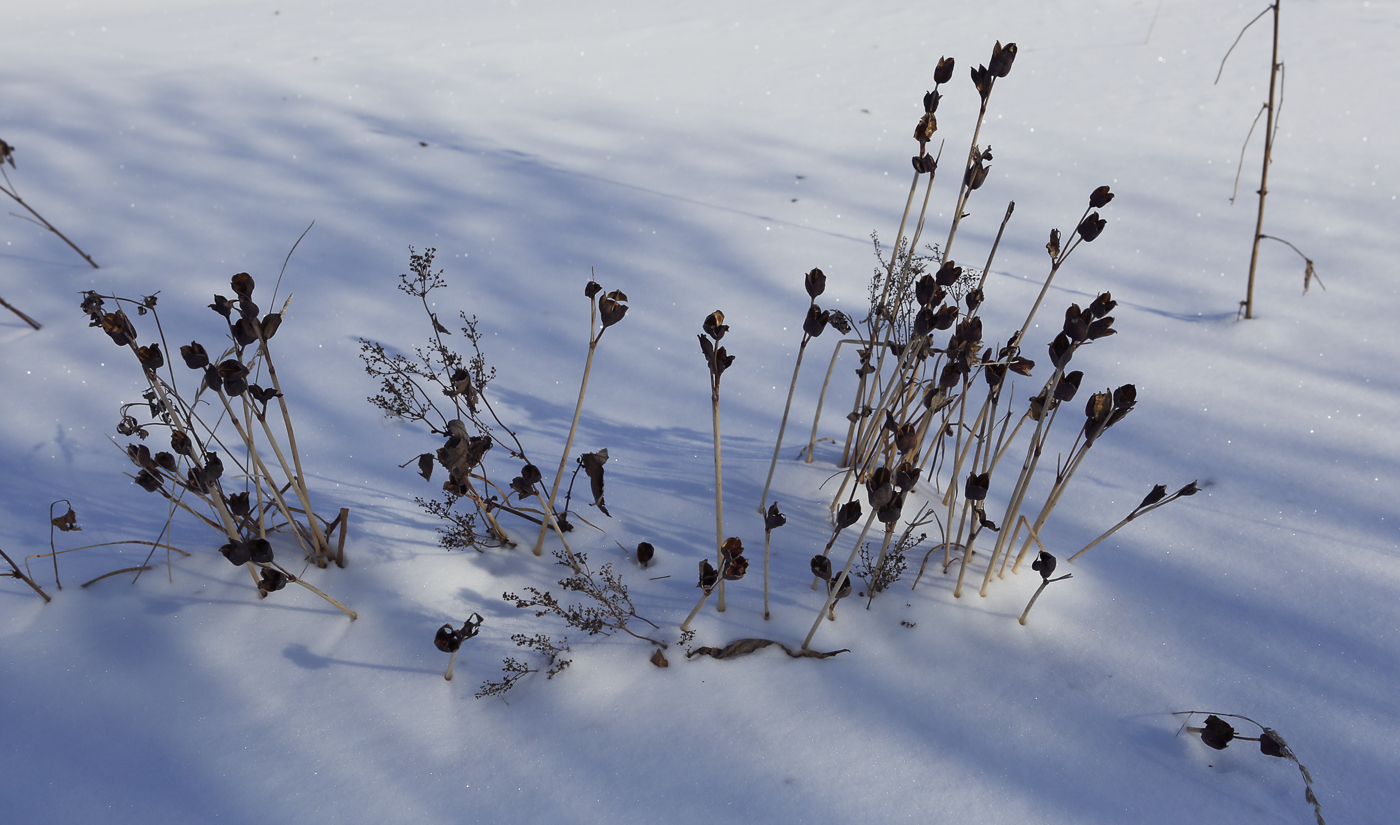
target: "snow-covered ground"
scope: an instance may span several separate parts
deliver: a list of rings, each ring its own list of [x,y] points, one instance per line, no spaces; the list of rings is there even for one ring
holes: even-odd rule
[[[1241,141],[1267,93],[1269,21],[1248,31],[1213,86],[1220,58],[1259,5],[1182,0],[944,3],[343,2],[77,2],[10,4],[0,15],[0,137],[14,146],[20,193],[102,265],[95,271],[43,228],[8,217],[0,225],[0,295],[44,324],[39,332],[0,310],[0,547],[16,557],[48,552],[48,503],[70,499],[84,532],[59,535],[59,547],[156,536],[165,509],[122,475],[130,466],[111,441],[120,403],[139,400],[140,370],[78,312],[79,291],[158,296],[169,341],[212,338],[209,298],[241,270],[270,285],[297,236],[314,220],[281,281],[296,296],[276,344],[313,491],[325,512],[351,507],[350,566],[306,575],[360,613],[357,621],[292,588],[264,601],[216,551],[218,536],[190,518],[176,519],[173,542],[194,555],[143,575],[77,584],[145,557],[130,544],[63,555],[61,592],[44,558],[29,563],[55,601],[46,605],[19,580],[0,582],[0,806],[6,822],[890,822],[1062,823],[1311,822],[1298,770],[1243,743],[1218,753],[1179,731],[1181,709],[1242,713],[1279,730],[1311,772],[1330,823],[1385,823],[1400,805],[1400,576],[1397,336],[1396,3],[1286,2],[1279,47],[1288,72],[1265,227],[1312,256],[1325,286],[1302,296],[1302,261],[1279,243],[1264,246],[1254,321],[1239,323],[1259,167],[1258,131],[1230,206]],[[954,600],[950,575],[843,605],[813,646],[851,651],[823,661],[790,659],[774,649],[723,662],[670,651],[671,668],[653,668],[645,643],[571,634],[573,665],[553,681],[531,676],[503,701],[472,698],[522,633],[567,631],[501,600],[502,591],[551,586],[562,570],[525,550],[445,553],[413,498],[432,489],[401,463],[437,445],[423,430],[386,421],[363,399],[375,389],[357,361],[360,337],[411,347],[427,333],[410,300],[394,289],[410,248],[434,247],[452,285],[438,307],[479,317],[497,402],[550,476],[567,432],[587,343],[587,276],[628,294],[632,310],[599,346],[575,451],[608,448],[608,518],[574,535],[595,565],[610,560],[669,641],[695,599],[694,566],[714,545],[708,378],[694,339],[704,315],[722,308],[731,327],[722,402],[727,530],[762,548],[758,503],[806,307],[801,274],[820,266],[831,280],[823,305],[859,313],[874,260],[869,233],[893,239],[907,191],[913,127],[940,55],[959,61],[937,116],[946,145],[928,231],[942,241],[977,107],[966,69],[988,59],[994,40],[1020,45],[1012,74],[997,83],[981,138],[996,156],[956,239],[954,258],[981,261],[1009,199],[1017,204],[986,289],[989,342],[1018,326],[1045,273],[1048,230],[1070,231],[1094,186],[1113,186],[1104,235],[1071,257],[1026,345],[1039,363],[1064,306],[1112,290],[1120,334],[1076,355],[1087,389],[1136,383],[1139,407],[1098,444],[1044,533],[1061,560],[1127,513],[1155,483],[1206,488],[1134,523],[1073,565],[1074,578],[1046,590],[1025,628],[1015,621],[1040,578],[1027,570]],[[819,606],[806,561],[823,543],[836,448],[822,444],[812,466],[783,460],[773,486],[790,524],[774,533],[773,620],[762,620],[758,566],[697,620],[697,645],[757,636],[799,645]],[[811,345],[787,443],[808,428],[833,335]],[[446,683],[432,631],[475,612],[486,618]],[[851,384],[842,377],[822,433],[836,438]],[[642,572],[617,547],[655,543],[659,563]]]

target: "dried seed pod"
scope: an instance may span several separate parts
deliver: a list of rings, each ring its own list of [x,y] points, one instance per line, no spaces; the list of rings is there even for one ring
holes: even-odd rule
[[[830,324],[834,327],[843,335],[851,333],[852,328],[852,324],[849,317],[842,312],[837,310],[830,310]]]
[[[826,285],[826,277],[820,268],[814,268],[805,275],[804,280],[804,286],[806,291],[810,298],[815,299],[824,293]]]
[[[653,559],[655,554],[655,548],[651,543],[643,541],[638,544],[636,550],[636,558],[639,564],[644,568],[648,566]]]
[[[615,290],[598,299],[599,316],[604,328],[610,327],[622,320],[628,310],[626,294]]]
[[[719,580],[719,573],[709,561],[708,559],[704,559],[699,564],[699,580],[697,586],[703,590],[707,595],[716,586]]]
[[[1052,364],[1057,368],[1061,369],[1068,364],[1072,357],[1074,347],[1065,333],[1061,332],[1052,342],[1049,346],[1049,356]]]
[[[858,500],[853,499],[837,509],[835,529],[839,531],[851,526],[860,520],[862,513],[862,508]]]
[[[1052,259],[1057,258],[1060,254],[1061,249],[1060,240],[1060,233],[1058,229],[1052,229],[1050,235],[1049,241],[1046,246],[1047,251]]]
[[[1106,220],[1099,217],[1096,211],[1085,217],[1076,230],[1082,239],[1086,242],[1091,242],[1097,238],[1103,230],[1106,224]]]
[[[951,57],[940,57],[934,73],[934,77],[935,83],[940,85],[950,81],[955,67],[955,60]]]
[[[1040,574],[1043,580],[1048,580],[1053,574],[1057,565],[1057,561],[1056,557],[1049,553],[1041,550],[1037,558],[1032,564],[1032,569]]]
[[[892,475],[889,469],[883,466],[876,469],[867,483],[868,502],[873,509],[878,510],[888,505],[895,495],[894,487],[891,482]]]
[[[1237,735],[1235,728],[1217,716],[1213,714],[1207,717],[1201,736],[1203,743],[1216,750],[1224,750]]]
[[[1067,402],[1072,401],[1081,385],[1084,372],[1076,370],[1062,376],[1060,381],[1056,388],[1054,395],[1055,400],[1059,402]]]
[[[249,493],[245,491],[231,496],[226,496],[226,504],[231,514],[237,517],[246,517],[250,515],[251,509]]]
[[[206,452],[201,477],[207,483],[211,483],[221,478],[224,470],[224,465],[216,452]]]
[[[1017,47],[1015,43],[1009,43],[1004,46],[998,41],[994,46],[993,52],[987,70],[996,77],[1003,78],[1008,75],[1017,53]]]
[[[990,473],[983,473],[981,474],[969,474],[968,478],[965,484],[965,489],[964,493],[966,498],[971,501],[984,501],[989,491],[990,481]]]
[[[1089,204],[1091,208],[1096,209],[1104,207],[1113,200],[1114,195],[1110,190],[1109,186],[1104,185],[1096,188],[1091,194],[1089,200]]]
[[[235,307],[234,303],[224,296],[216,294],[213,302],[208,307],[227,319],[231,317],[231,313]]]
[[[1174,494],[1177,496],[1192,496],[1199,492],[1196,480],[1183,487]]]
[[[460,649],[462,640],[458,636],[454,627],[450,624],[444,624],[436,631],[434,643],[438,650],[447,653],[453,653]]]
[[[269,313],[263,317],[260,325],[264,340],[270,340],[275,334],[280,327],[282,321],[282,317],[281,313]]]
[[[246,542],[240,540],[228,543],[221,547],[220,551],[230,563],[236,566],[240,566],[248,563],[252,558],[251,550]]]
[[[236,294],[243,298],[250,298],[255,285],[254,279],[248,273],[244,272],[233,275],[231,279],[231,287]]]
[[[601,289],[601,285],[595,281],[591,280],[585,285],[584,295],[591,300]]]
[[[819,337],[825,329],[830,319],[830,313],[822,310],[814,302],[810,307],[803,325],[804,333],[812,338]]]
[[[993,80],[993,76],[985,66],[979,66],[970,70],[971,78],[973,83],[984,103],[990,95]]]
[[[941,99],[941,95],[936,89],[925,93],[923,100],[923,105],[925,112],[931,114],[936,112]]]
[[[1111,292],[1105,292],[1098,295],[1090,305],[1088,309],[1095,318],[1101,318],[1105,316],[1117,306],[1117,302],[1111,298]]]
[[[1111,315],[1098,319],[1089,324],[1086,333],[1087,340],[1097,340],[1117,333],[1112,327],[1114,319]]]
[[[250,560],[257,564],[270,564],[273,560],[273,550],[271,544],[264,538],[254,538],[247,541],[250,555]]]
[[[142,469],[135,478],[134,482],[148,492],[155,492],[159,490],[161,486],[160,479],[148,470]]]
[[[729,329],[729,327],[723,323],[725,317],[722,311],[716,310],[705,318],[702,325],[705,334],[709,336],[716,341],[720,340]]]
[[[775,500],[770,506],[764,515],[765,523],[765,531],[770,532],[787,524],[787,517],[779,511],[777,502]]]
[[[154,454],[154,463],[163,470],[172,473],[176,472],[178,468],[175,457],[171,453],[162,451]]]
[[[956,283],[961,276],[963,271],[961,267],[957,267],[953,261],[949,260],[944,262],[934,276],[936,285],[946,287],[951,286]]]
[[[950,304],[942,307],[934,314],[933,325],[934,329],[939,330],[948,330],[955,322],[959,313],[958,306]]]
[[[823,580],[830,581],[832,574],[832,568],[830,559],[826,556],[818,554],[813,556],[810,562],[810,569],[815,576]]]
[[[194,370],[201,370],[208,366],[210,362],[207,352],[204,347],[197,342],[193,342],[188,345],[181,346],[180,350],[182,358],[189,369]]]
[[[289,580],[285,573],[272,567],[265,567],[261,569],[261,574],[259,584],[259,590],[264,595],[282,590],[288,584]]]
[[[1141,509],[1157,503],[1165,498],[1167,494],[1165,485],[1155,485],[1151,492],[1142,500],[1137,509]]]

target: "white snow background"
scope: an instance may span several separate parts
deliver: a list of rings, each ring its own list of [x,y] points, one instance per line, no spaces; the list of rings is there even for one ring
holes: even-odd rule
[[[194,519],[176,519],[174,542],[195,554],[143,575],[77,584],[144,559],[144,548],[121,546],[65,554],[59,592],[46,559],[30,561],[51,605],[13,578],[0,581],[0,809],[6,822],[896,822],[1055,823],[1312,822],[1297,769],[1242,742],[1218,753],[1180,730],[1182,709],[1242,713],[1279,730],[1311,772],[1330,823],[1388,823],[1400,807],[1400,543],[1397,539],[1396,107],[1400,8],[1394,2],[1286,2],[1280,46],[1288,77],[1264,227],[1312,256],[1325,286],[1302,294],[1302,261],[1280,243],[1263,246],[1255,320],[1239,323],[1262,144],[1256,129],[1235,206],[1228,203],[1244,136],[1267,93],[1269,21],[1248,31],[1213,86],[1222,54],[1263,4],[1173,0],[1042,2],[356,2],[78,2],[9,4],[0,15],[0,137],[17,148],[11,178],[30,202],[102,264],[94,271],[50,233],[12,217],[0,221],[0,295],[45,324],[39,332],[0,312],[0,544],[14,557],[48,552],[48,503],[70,499],[84,532],[58,536],[59,546],[155,537],[166,511],[122,474],[131,466],[111,441],[119,403],[139,400],[140,369],[77,311],[80,290],[158,296],[168,340],[212,339],[220,321],[205,306],[241,270],[269,288],[296,238],[314,220],[281,281],[296,296],[275,344],[318,509],[352,508],[348,569],[308,570],[309,579],[360,612],[355,622],[297,587],[263,600]],[[986,61],[997,39],[1020,45],[1011,75],[997,82],[981,139],[996,155],[952,252],[980,266],[1007,203],[1017,204],[987,286],[987,340],[1002,340],[1020,322],[1048,267],[1043,247],[1052,226],[1070,232],[1094,186],[1112,185],[1105,233],[1070,258],[1025,345],[1041,376],[1063,306],[1112,290],[1119,333],[1076,356],[1087,389],[1137,383],[1138,409],[1101,439],[1044,532],[1061,560],[1130,511],[1153,484],[1207,488],[1136,522],[1080,559],[1020,627],[1015,620],[1040,578],[1027,570],[954,600],[949,575],[843,605],[813,646],[851,651],[826,660],[791,660],[775,648],[725,662],[670,653],[663,671],[635,639],[573,636],[573,667],[551,681],[532,675],[502,701],[471,695],[514,652],[510,634],[567,631],[499,598],[524,586],[552,587],[562,570],[526,549],[446,553],[412,498],[433,488],[400,464],[438,445],[425,431],[381,419],[357,356],[359,337],[411,347],[428,333],[411,299],[394,290],[411,246],[434,248],[452,286],[438,308],[479,317],[496,398],[548,475],[563,448],[587,345],[587,276],[628,294],[632,311],[599,345],[575,452],[607,447],[609,518],[574,538],[595,565],[610,561],[669,640],[695,598],[695,563],[714,548],[707,372],[694,338],[706,313],[725,311],[734,363],[722,386],[727,532],[762,550],[757,504],[807,306],[801,274],[820,266],[831,280],[822,305],[859,313],[874,260],[868,234],[893,239],[907,189],[920,104],[940,55],[958,60],[938,115],[945,159],[927,239],[942,241],[977,107],[967,68]],[[773,493],[791,521],[774,535],[774,619],[763,622],[758,566],[697,622],[699,645],[759,636],[798,645],[820,606],[806,564],[828,533],[823,484],[840,456],[826,443],[811,466],[793,463],[835,335],[809,351]],[[486,619],[447,683],[432,632],[475,611]],[[822,434],[839,438],[853,382],[843,366]],[[659,562],[644,572],[616,547],[655,543]]]

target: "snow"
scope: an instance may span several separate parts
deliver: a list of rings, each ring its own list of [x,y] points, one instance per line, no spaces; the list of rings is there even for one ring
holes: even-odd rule
[[[76,2],[9,7],[0,30],[5,102],[0,137],[17,148],[11,179],[33,205],[100,263],[94,271],[50,233],[14,218],[0,222],[0,295],[45,324],[39,332],[0,311],[0,546],[15,558],[48,552],[47,505],[70,499],[84,532],[58,535],[58,548],[156,536],[166,511],[127,479],[114,431],[119,404],[140,399],[141,372],[78,312],[79,291],[158,296],[169,342],[211,337],[210,297],[242,270],[269,286],[304,228],[281,285],[296,296],[276,342],[313,494],[327,512],[350,507],[349,566],[306,575],[360,614],[357,622],[295,587],[262,601],[194,519],[176,518],[172,542],[194,553],[142,575],[77,584],[145,557],[129,544],[64,554],[60,592],[46,558],[29,562],[52,604],[15,579],[0,581],[0,804],[8,821],[515,822],[1312,822],[1296,767],[1240,744],[1218,753],[1179,731],[1182,709],[1242,713],[1280,731],[1310,771],[1330,822],[1386,822],[1400,803],[1400,632],[1395,405],[1397,180],[1394,163],[1397,7],[1379,2],[1285,3],[1280,48],[1288,76],[1264,230],[1304,249],[1326,286],[1301,295],[1302,261],[1280,244],[1264,245],[1254,321],[1239,322],[1258,174],[1259,134],[1246,155],[1238,202],[1228,204],[1243,136],[1267,92],[1268,21],[1248,31],[1213,86],[1221,55],[1260,6],[1203,2],[772,3],[278,2]],[[668,650],[670,668],[653,668],[644,642],[571,634],[573,666],[551,681],[532,675],[502,700],[472,698],[522,633],[568,633],[499,598],[528,585],[553,589],[563,570],[520,549],[447,554],[412,499],[433,489],[401,463],[437,445],[422,429],[382,420],[357,357],[360,337],[407,348],[427,332],[411,301],[393,289],[410,247],[434,247],[451,285],[438,310],[476,314],[497,379],[493,396],[549,476],[564,444],[587,344],[587,277],[628,294],[632,310],[599,346],[574,453],[607,447],[609,518],[574,535],[574,548],[619,568],[639,607],[671,640],[697,595],[692,576],[715,539],[709,397],[695,334],[716,307],[732,327],[721,401],[726,527],[759,556],[763,524],[756,512],[805,310],[801,274],[818,265],[831,280],[823,305],[858,313],[872,264],[870,231],[891,242],[907,190],[912,126],[941,54],[959,61],[938,113],[944,152],[927,238],[942,242],[977,104],[966,75],[998,39],[1021,47],[1011,75],[997,83],[981,139],[996,156],[954,244],[954,258],[981,265],[1008,200],[1017,202],[983,307],[989,341],[1018,326],[1047,269],[1043,245],[1052,226],[1068,233],[1094,186],[1113,186],[1104,235],[1071,257],[1026,344],[1039,368],[1062,307],[1111,289],[1120,333],[1076,355],[1087,389],[1137,383],[1139,407],[1097,445],[1044,532],[1061,561],[1130,511],[1151,486],[1200,480],[1205,490],[1137,521],[1072,565],[1073,579],[1046,589],[1025,628],[1015,622],[1039,579],[1027,570],[954,600],[951,574],[841,606],[813,647],[851,651],[823,661],[790,659],[775,648],[724,662]],[[830,534],[824,515],[837,449],[822,444],[812,466],[789,460],[811,419],[833,335],[810,346],[773,492],[790,521],[774,535],[773,620],[763,621],[758,566],[697,620],[697,645],[757,636],[799,645],[820,606],[805,563]],[[447,683],[432,632],[475,611],[486,618]],[[851,386],[836,379],[822,434],[836,438]],[[659,562],[643,572],[616,547],[655,543]]]

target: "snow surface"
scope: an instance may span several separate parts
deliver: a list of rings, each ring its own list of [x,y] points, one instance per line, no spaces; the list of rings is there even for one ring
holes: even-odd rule
[[[1181,0],[942,3],[355,2],[10,3],[0,16],[0,137],[18,148],[11,178],[32,203],[103,265],[94,271],[47,231],[14,218],[0,222],[0,295],[45,324],[41,332],[0,311],[0,546],[15,557],[47,552],[47,505],[71,499],[84,532],[58,536],[59,547],[155,536],[165,510],[122,475],[128,465],[110,441],[120,402],[139,400],[140,371],[77,311],[79,290],[159,295],[169,340],[209,337],[208,297],[244,269],[268,284],[308,223],[282,285],[297,295],[276,344],[318,506],[352,508],[350,566],[307,575],[360,613],[355,623],[303,590],[261,601],[201,524],[177,518],[173,541],[195,555],[142,576],[75,585],[145,556],[131,545],[65,554],[60,592],[41,558],[30,565],[55,601],[46,605],[17,579],[0,582],[0,806],[6,822],[895,822],[1057,823],[1312,822],[1296,768],[1243,745],[1211,752],[1170,712],[1201,709],[1245,714],[1279,730],[1310,769],[1331,823],[1389,822],[1400,805],[1400,543],[1397,539],[1397,347],[1396,4],[1285,2],[1280,46],[1288,76],[1264,230],[1302,247],[1327,286],[1301,296],[1302,262],[1278,243],[1264,246],[1255,320],[1238,324],[1257,186],[1259,134],[1246,157],[1238,204],[1228,204],[1243,136],[1266,94],[1268,21],[1249,30],[1213,86],[1221,55],[1261,5]],[[671,638],[694,599],[694,564],[713,547],[713,481],[705,369],[693,339],[705,314],[723,308],[732,327],[722,403],[727,530],[761,548],[757,504],[806,307],[800,275],[818,265],[832,280],[822,304],[858,312],[872,263],[869,232],[893,238],[909,178],[910,134],[939,55],[959,61],[939,114],[946,163],[968,144],[977,100],[966,75],[998,39],[1021,47],[1012,74],[997,84],[982,137],[997,158],[956,240],[954,258],[982,259],[1008,199],[1018,204],[988,286],[988,339],[1017,325],[1043,277],[1048,229],[1070,230],[1090,189],[1113,186],[1105,235],[1070,259],[1026,348],[1040,362],[1061,307],[1111,289],[1121,334],[1078,355],[1087,388],[1137,383],[1139,408],[1097,446],[1044,533],[1054,551],[1069,554],[1127,513],[1153,484],[1210,486],[1135,523],[1073,565],[1074,578],[1046,590],[1025,628],[1015,621],[1039,579],[1028,571],[954,600],[949,575],[841,609],[813,646],[851,651],[824,661],[789,659],[773,648],[743,659],[648,665],[645,643],[572,636],[574,665],[553,681],[531,676],[503,701],[472,698],[522,633],[564,631],[499,599],[503,590],[552,585],[560,570],[524,550],[446,554],[412,498],[431,489],[400,463],[436,445],[421,430],[381,420],[356,356],[359,336],[410,347],[426,333],[410,301],[393,289],[410,247],[434,247],[452,285],[440,308],[479,316],[499,402],[536,456],[559,455],[587,342],[587,273],[631,297],[631,313],[601,343],[575,451],[608,447],[609,519],[574,540],[597,563],[616,563],[640,607]],[[791,523],[774,534],[774,619],[763,622],[758,575],[730,587],[727,613],[703,612],[696,643],[717,645],[752,635],[798,644],[820,606],[805,567],[827,532],[821,487],[839,456],[825,444],[812,466],[783,461],[773,487]],[[432,631],[476,611],[487,619],[446,683]],[[810,425],[821,369],[810,365],[800,381],[789,445]],[[934,194],[933,238],[945,233],[956,176],[944,173]],[[655,542],[660,562],[643,573],[616,548]],[[838,437],[842,384],[822,432]],[[831,336],[814,343],[808,365],[828,358]]]

